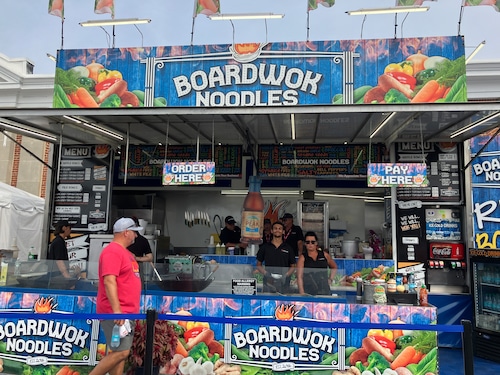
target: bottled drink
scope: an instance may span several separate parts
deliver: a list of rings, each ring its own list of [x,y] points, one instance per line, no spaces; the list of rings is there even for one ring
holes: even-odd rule
[[[427,289],[425,285],[422,285],[420,291],[419,296],[419,300],[420,306],[427,306],[428,304],[428,293]]]
[[[256,176],[249,176],[249,191],[243,203],[241,236],[241,242],[249,244],[261,244],[262,242],[263,223],[264,215],[263,211],[264,209],[264,201],[260,191],[261,180]]]
[[[110,345],[111,348],[117,348],[120,344],[120,325],[119,327],[116,323],[113,328],[112,333]]]
[[[416,291],[415,278],[413,273],[410,273],[408,277],[408,281],[409,291],[411,293],[415,293]]]
[[[403,274],[403,280],[402,280],[404,288],[404,293],[408,293],[409,291],[409,289],[408,278],[406,274]]]

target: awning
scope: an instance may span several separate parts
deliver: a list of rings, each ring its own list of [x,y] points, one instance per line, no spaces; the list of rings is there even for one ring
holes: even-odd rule
[[[476,135],[497,127],[500,120],[500,102],[469,102],[461,103],[378,105],[345,105],[290,107],[160,108],[76,109],[0,109],[0,130],[23,134],[55,143],[70,144],[93,144],[106,143],[116,146],[131,144],[164,144],[168,140],[169,144],[195,144],[198,139],[201,144],[243,144],[246,148],[261,144],[301,144],[382,143],[389,145],[394,142],[409,141],[461,142]]]

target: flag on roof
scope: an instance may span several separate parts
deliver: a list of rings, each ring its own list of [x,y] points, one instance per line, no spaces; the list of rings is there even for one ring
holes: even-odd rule
[[[48,13],[51,15],[57,16],[63,19],[64,17],[64,0],[49,0],[48,9]]]
[[[317,9],[319,4],[324,5],[322,6],[329,8],[331,7],[335,4],[335,0],[308,0],[308,11],[309,11]]]
[[[220,12],[220,0],[195,0],[194,13],[194,17],[195,17],[199,14],[203,14],[208,16],[214,14],[219,14]]]
[[[493,7],[496,11],[500,11],[500,0],[463,0],[463,6],[473,6],[488,5]]]
[[[99,14],[103,14],[107,13],[111,14],[112,19],[113,18],[115,17],[114,0],[95,0],[94,13]]]

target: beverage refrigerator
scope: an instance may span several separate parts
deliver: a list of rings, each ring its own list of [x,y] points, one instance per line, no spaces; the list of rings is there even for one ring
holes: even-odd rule
[[[484,358],[500,363],[500,249],[469,249],[469,258],[471,266],[472,288],[474,310],[473,329],[473,335],[475,355]]]
[[[318,238],[319,247],[323,249],[328,249],[329,227],[329,202],[325,201],[307,200],[301,200],[297,202],[297,214],[298,224],[301,228],[304,234],[308,231],[313,231],[317,234]]]

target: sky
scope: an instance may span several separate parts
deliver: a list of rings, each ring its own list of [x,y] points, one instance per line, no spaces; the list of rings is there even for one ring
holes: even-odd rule
[[[60,18],[48,14],[48,0],[17,0],[2,2],[2,11],[0,15],[0,54],[11,58],[26,58],[34,63],[34,74],[55,74],[55,63],[47,57],[47,53],[56,56],[59,49],[105,48],[114,46],[118,48],[123,47],[225,44],[251,42],[282,42],[366,39],[384,39],[409,37],[445,36],[464,35],[466,57],[483,41],[487,42],[472,61],[500,61],[500,50],[497,38],[500,33],[500,13],[490,6],[465,7],[461,13],[461,0],[440,0],[423,2],[431,8],[428,12],[391,15],[348,16],[345,11],[366,8],[392,7],[396,0],[336,0],[336,4],[331,8],[320,6],[307,16],[307,0],[221,0],[221,13],[237,13],[256,12],[285,14],[284,18],[275,20],[251,20],[225,21],[212,21],[202,14],[193,19],[194,0],[115,0],[115,18],[151,18],[150,24],[116,26],[114,38],[112,27],[80,27],[79,22],[90,20],[109,19],[110,14],[94,14],[94,0],[65,0],[65,19],[63,25]]]

